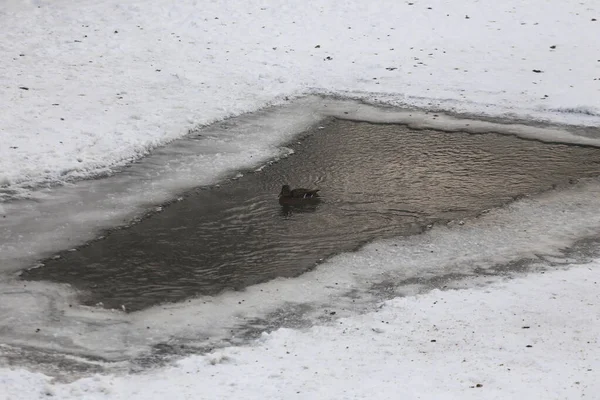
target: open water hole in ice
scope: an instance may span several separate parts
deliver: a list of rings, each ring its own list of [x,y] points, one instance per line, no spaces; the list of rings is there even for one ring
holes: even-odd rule
[[[65,282],[80,290],[83,304],[101,303],[106,307],[134,311],[164,302],[176,302],[196,295],[213,295],[228,289],[236,290],[278,277],[293,277],[309,270],[325,258],[341,252],[354,250],[362,244],[380,238],[421,233],[430,224],[477,215],[484,210],[502,205],[520,196],[537,193],[578,178],[600,175],[600,148],[545,143],[492,133],[485,134],[451,133],[429,130],[412,130],[404,126],[331,119],[291,144],[295,154],[269,166],[213,187],[196,190],[159,212],[127,228],[113,230],[103,238],[44,262],[44,267],[24,271],[23,279]],[[300,207],[281,207],[277,198],[281,184],[321,189],[321,202]]]

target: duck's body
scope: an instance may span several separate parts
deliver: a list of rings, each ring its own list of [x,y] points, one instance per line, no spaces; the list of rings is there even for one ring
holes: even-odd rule
[[[319,197],[318,193],[320,189],[307,189],[301,188],[291,189],[289,185],[283,185],[283,186],[279,195],[279,202],[282,204],[299,204],[306,201],[310,200],[314,200]]]
[[[310,198],[318,196],[319,189],[303,189],[305,188],[290,189],[290,185],[283,185],[280,193],[278,197],[293,198]]]

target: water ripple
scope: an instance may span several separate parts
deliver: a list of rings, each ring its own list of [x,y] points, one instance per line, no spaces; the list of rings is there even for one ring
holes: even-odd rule
[[[539,192],[580,177],[600,175],[600,149],[542,143],[494,134],[445,133],[425,130],[413,131],[404,127],[335,120],[304,138],[294,147],[295,153],[255,173],[249,173],[209,190],[201,190],[127,229],[115,230],[104,239],[61,255],[60,259],[45,261],[46,266],[23,273],[25,279],[45,279],[70,283],[82,290],[82,300],[88,304],[103,302],[103,306],[136,310],[162,302],[172,302],[202,294],[215,294],[228,289],[236,289],[275,278],[296,276],[314,267],[316,263],[334,254],[355,249],[366,242],[385,237],[416,234],[432,223],[475,215],[483,210],[502,205],[520,196]],[[301,208],[282,208],[277,201],[277,195],[283,183],[321,189],[322,202]]]

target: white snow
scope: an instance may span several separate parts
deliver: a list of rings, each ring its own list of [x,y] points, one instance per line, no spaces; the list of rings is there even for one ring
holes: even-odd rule
[[[578,1],[514,0],[481,3],[474,0],[380,1],[375,4],[362,1],[244,1],[215,2],[191,0],[180,1],[90,0],[9,0],[0,7],[0,22],[4,33],[1,38],[0,93],[3,111],[0,115],[0,181],[14,194],[26,197],[31,187],[105,173],[147,153],[150,149],[184,135],[191,128],[262,107],[307,92],[343,94],[391,103],[478,113],[529,116],[559,121],[595,124],[600,120],[600,66],[597,39],[600,35],[599,10],[592,4]]]
[[[402,1],[282,1],[126,0],[3,0],[0,12],[0,213],[0,399],[69,398],[310,398],[595,398],[600,388],[598,261],[578,266],[562,250],[600,231],[600,181],[593,179],[515,203],[459,226],[437,227],[422,235],[372,243],[356,253],[342,254],[298,279],[280,279],[237,292],[131,314],[78,306],[68,286],[16,281],[11,273],[41,256],[85,241],[101,229],[128,219],[190,187],[209,184],[237,170],[256,166],[288,151],[280,146],[294,135],[328,115],[407,124],[414,127],[477,132],[492,130],[542,140],[599,146],[600,102],[600,20],[599,5],[571,0],[493,1],[462,0]],[[74,371],[70,382],[55,382],[26,357],[10,368],[9,354],[23,347],[77,357],[100,356],[117,361],[139,356],[158,343],[192,346],[221,344],[225,338],[236,344],[201,356],[189,356],[172,365],[131,374],[116,373],[79,378],[83,373]],[[396,297],[375,310],[379,297],[371,285],[464,274],[524,259],[532,261],[536,273],[510,281],[485,276],[447,283],[462,290],[426,292],[426,284],[394,287]],[[278,329],[249,344],[247,338],[235,337],[252,320],[258,321],[251,327],[268,331],[268,317],[300,319],[309,329]],[[340,96],[411,109],[378,109],[354,101],[302,96],[306,94]],[[547,121],[578,126],[525,126],[510,119]],[[198,127],[204,141],[175,141]],[[414,108],[464,114],[435,118]],[[506,118],[496,122],[466,120],[474,114]],[[118,169],[155,149],[151,156],[124,170]],[[109,179],[73,182],[83,178],[113,174]],[[560,263],[566,270],[538,273]],[[282,106],[246,115],[270,105]],[[206,125],[232,117],[221,125]]]
[[[270,334],[265,334],[252,346],[226,348],[203,356],[191,356],[170,366],[132,375],[98,375],[68,383],[52,383],[46,376],[21,370],[4,369],[0,377],[6,399],[29,399],[55,397],[62,399],[217,399],[232,398],[255,399],[482,399],[530,398],[556,399],[595,398],[600,388],[600,351],[598,329],[600,322],[598,280],[600,262],[560,271],[495,283],[485,288],[442,291],[436,290],[425,295],[399,298],[386,302],[376,311],[304,330],[281,329]]]
[[[575,127],[547,127],[526,125],[507,121],[489,122],[438,113],[432,114],[419,111],[377,107],[350,100],[339,100],[309,96],[282,106],[268,108],[256,113],[241,116],[200,129],[191,137],[173,142],[132,165],[105,179],[89,180],[59,187],[44,188],[28,192],[28,199],[0,204],[0,252],[3,256],[0,272],[15,271],[34,264],[36,260],[65,248],[79,245],[95,237],[101,228],[108,228],[132,219],[152,206],[167,201],[192,188],[213,183],[227,175],[230,170],[259,166],[258,170],[265,166],[264,161],[276,157],[285,157],[291,150],[280,145],[302,131],[330,116],[357,119],[366,121],[403,124],[416,129],[439,129],[450,133],[459,131],[472,133],[495,132],[544,141],[600,146],[600,136]]]

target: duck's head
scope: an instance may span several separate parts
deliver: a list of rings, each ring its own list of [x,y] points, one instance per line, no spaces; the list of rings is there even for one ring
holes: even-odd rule
[[[286,197],[291,195],[291,189],[289,185],[283,185],[281,191],[279,195],[279,197]]]

